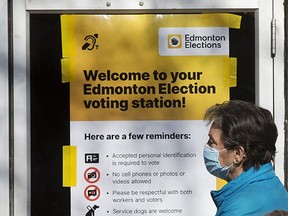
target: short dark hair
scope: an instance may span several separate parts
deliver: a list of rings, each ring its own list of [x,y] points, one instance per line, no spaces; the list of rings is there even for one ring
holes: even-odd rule
[[[252,166],[254,166],[256,170],[262,165],[269,162],[274,161],[276,150],[275,144],[277,139],[278,133],[277,129],[270,111],[267,110],[249,102],[238,100],[230,100],[232,101],[227,101],[221,104],[217,104],[209,108],[205,114],[204,119],[213,124],[212,127],[222,130],[222,140],[226,149],[236,149],[242,146],[245,151],[245,159],[243,162],[243,169],[246,170]]]
[[[264,215],[266,216],[288,216],[288,211],[280,210],[277,210],[273,211],[267,214]]]

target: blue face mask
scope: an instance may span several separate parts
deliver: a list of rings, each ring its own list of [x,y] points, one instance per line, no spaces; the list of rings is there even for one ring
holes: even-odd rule
[[[212,148],[207,144],[205,144],[204,149],[204,154],[203,154],[206,167],[208,171],[208,172],[217,177],[227,181],[228,179],[228,175],[230,167],[234,164],[233,163],[229,166],[221,166],[221,165],[219,161],[219,152],[226,150],[228,149],[223,149],[219,151],[218,149]]]

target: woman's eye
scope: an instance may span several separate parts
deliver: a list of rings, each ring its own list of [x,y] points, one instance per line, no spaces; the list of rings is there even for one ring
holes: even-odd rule
[[[214,142],[210,139],[209,139],[207,143],[210,147],[213,143],[214,145]]]

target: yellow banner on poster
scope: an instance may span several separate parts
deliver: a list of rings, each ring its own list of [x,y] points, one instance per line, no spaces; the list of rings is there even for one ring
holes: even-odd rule
[[[70,121],[121,120],[198,120],[203,118],[204,111],[210,106],[218,102],[229,100],[229,88],[236,85],[237,59],[229,57],[229,28],[240,28],[241,16],[230,14],[196,14],[166,15],[161,14],[157,15],[61,15],[63,52],[62,71],[63,82],[70,82]]]

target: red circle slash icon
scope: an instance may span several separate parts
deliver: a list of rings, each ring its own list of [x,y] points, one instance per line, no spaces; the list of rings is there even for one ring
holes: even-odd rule
[[[93,167],[89,167],[91,168],[86,169],[84,173],[84,177],[87,182],[89,183],[93,183],[97,182],[100,178],[100,172],[97,168]]]
[[[87,200],[92,201],[96,201],[100,196],[100,189],[95,185],[90,185],[86,187],[84,191],[84,195]]]

